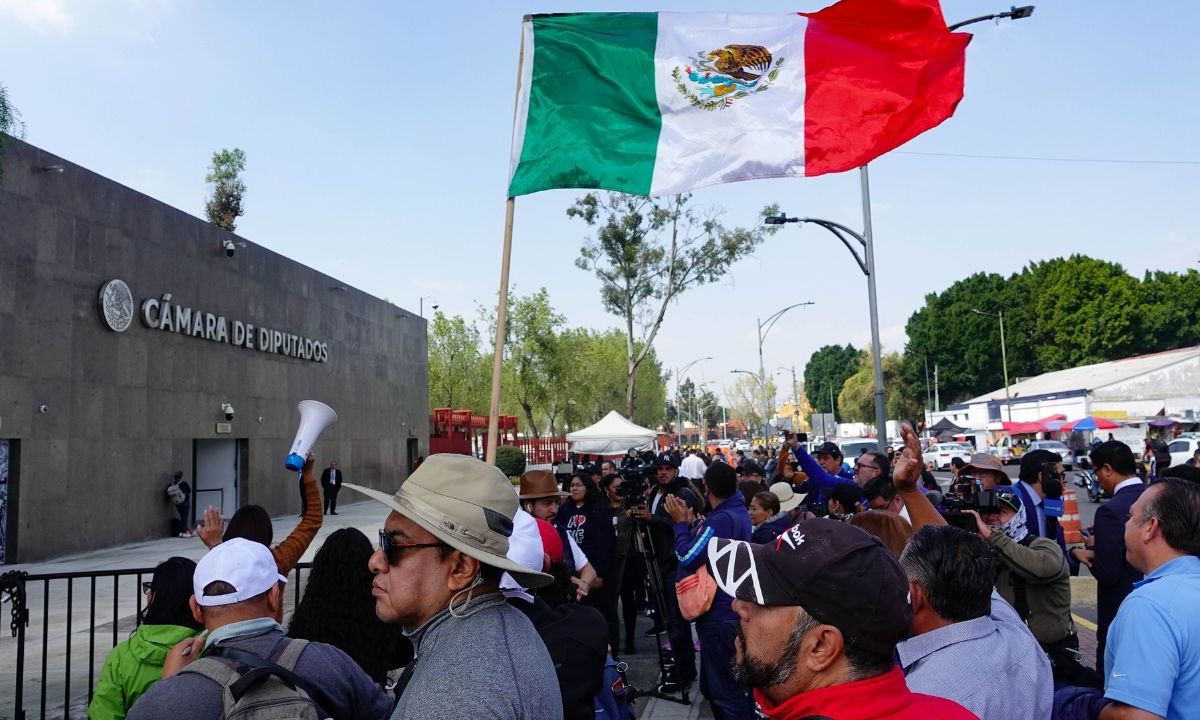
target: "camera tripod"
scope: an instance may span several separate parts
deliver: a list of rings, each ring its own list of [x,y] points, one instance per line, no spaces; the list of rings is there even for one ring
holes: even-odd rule
[[[663,692],[657,689],[639,694],[652,696],[690,706],[688,687],[683,685],[672,651],[665,650],[662,643],[662,636],[664,631],[670,638],[672,623],[664,592],[675,592],[674,588],[665,588],[658,560],[647,522],[635,520],[633,524],[635,546],[643,559],[646,572],[646,579],[650,597],[656,609],[655,637],[660,673],[660,684],[671,682],[678,688],[679,698],[672,693]]]

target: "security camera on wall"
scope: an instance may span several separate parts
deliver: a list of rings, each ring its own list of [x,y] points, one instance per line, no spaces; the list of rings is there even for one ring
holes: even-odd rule
[[[221,410],[223,414],[226,421],[232,421],[235,415],[235,411],[232,405],[226,402],[227,403],[222,403]]]
[[[229,257],[233,257],[236,251],[235,243],[230,239],[226,239],[223,241],[223,245],[226,255]]]

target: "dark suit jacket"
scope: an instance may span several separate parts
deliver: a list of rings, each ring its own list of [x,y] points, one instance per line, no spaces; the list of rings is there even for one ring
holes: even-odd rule
[[[320,480],[321,485],[327,487],[331,486],[331,468],[326,467],[323,471]],[[337,474],[336,479],[338,488],[345,480],[345,474],[342,468],[337,468]]]
[[[1132,592],[1133,583],[1143,578],[1143,574],[1132,567],[1125,559],[1124,526],[1129,516],[1131,507],[1145,489],[1145,484],[1123,488],[1109,500],[1097,508],[1094,521],[1095,554],[1091,571],[1097,582],[1098,641],[1105,642],[1108,627],[1113,620],[1122,601]]]
[[[1027,528],[1030,534],[1039,536],[1039,528],[1036,513],[1043,512],[1035,502],[1033,498],[1019,482],[1013,484],[1015,491],[1021,499],[1027,516]],[[1065,533],[1061,525],[1055,522],[1056,534],[1051,539],[1055,540],[1067,559],[1071,575],[1078,575],[1079,565],[1077,560],[1069,554],[1065,541]],[[1050,519],[1046,518],[1047,531],[1045,536],[1050,537]]]

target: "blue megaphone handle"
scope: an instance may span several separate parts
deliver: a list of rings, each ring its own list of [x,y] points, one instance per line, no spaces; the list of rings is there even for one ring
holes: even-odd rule
[[[305,458],[295,453],[290,453],[285,462],[285,468],[291,471],[298,472],[302,470],[305,463]]]

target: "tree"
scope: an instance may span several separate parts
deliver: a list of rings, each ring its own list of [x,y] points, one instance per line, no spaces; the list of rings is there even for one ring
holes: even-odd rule
[[[739,419],[744,421],[752,435],[760,432],[768,418],[764,418],[764,397],[762,388],[756,375],[739,374],[725,393],[729,403],[730,419]],[[776,387],[772,378],[768,378],[766,385],[766,394],[768,398],[776,396]]]
[[[1200,272],[1189,270],[1181,274],[1158,271],[1152,273],[1147,271],[1141,283],[1139,304],[1143,318],[1140,324],[1138,336],[1140,341],[1152,343],[1151,350],[1160,351],[1200,344]]]
[[[1009,372],[1010,378],[1035,374],[1037,365],[1029,341],[1030,322],[1023,311],[1022,288],[997,274],[977,273],[953,284],[941,294],[933,293],[926,296],[926,305],[911,315],[906,325],[908,340],[905,351],[907,359],[902,374],[906,395],[925,397],[925,362],[927,357],[930,373],[938,365],[939,393],[942,404],[960,401],[1003,386],[1003,369],[999,321],[995,318],[978,314],[973,310],[994,313],[1004,310]]]
[[[636,415],[636,373],[651,351],[669,305],[688,289],[721,279],[734,262],[752,253],[766,231],[760,226],[753,229],[726,229],[719,221],[720,213],[713,210],[698,211],[689,206],[691,195],[676,195],[661,200],[615,193],[588,193],[567,209],[567,216],[581,218],[588,226],[596,228],[595,236],[584,243],[575,265],[594,274],[601,282],[601,301],[605,310],[623,320],[626,344],[625,415]]]
[[[874,375],[872,354],[868,351],[861,354],[855,373],[847,379],[838,397],[838,405],[847,421],[875,424],[874,403]],[[894,352],[883,355],[882,366],[887,416],[894,419],[909,420],[921,416],[923,407],[922,397],[909,395],[901,381],[903,358],[900,353]],[[882,432],[887,428],[876,428],[877,433]]]
[[[504,379],[503,387],[512,390],[511,395],[525,416],[528,432],[540,438],[539,426],[535,419],[535,409],[543,409],[563,367],[559,357],[558,333],[566,319],[551,307],[548,292],[541,287],[536,293],[523,297],[510,297],[506,327]]]
[[[212,185],[212,193],[206,203],[206,214],[208,221],[229,232],[233,232],[236,227],[236,218],[244,214],[243,201],[246,188],[240,176],[245,169],[246,155],[241,149],[235,148],[215,152],[205,180]]]
[[[827,345],[820,348],[811,356],[805,366],[803,374],[803,388],[812,412],[827,413],[834,413],[840,417],[845,413],[835,411],[835,407],[831,406],[830,389],[837,396],[847,379],[856,372],[863,352],[848,344],[844,346]]]
[[[490,365],[480,349],[480,334],[473,323],[469,323],[460,316],[449,318],[440,311],[436,311],[430,327],[428,345],[428,373],[430,409],[441,407],[449,407],[453,409],[466,408],[476,412],[486,412],[489,401],[488,388]]]
[[[1139,305],[1138,281],[1119,264],[1078,255],[1031,264],[1022,273],[1022,279],[1030,288],[1028,307],[1034,354],[1043,371],[1050,371],[1126,357],[1145,351],[1146,346],[1140,333],[1143,310]]]
[[[9,101],[7,88],[0,83],[0,155],[2,155],[4,146],[4,133],[19,138],[25,138],[25,124],[22,120],[19,110]],[[3,179],[3,165],[0,161],[0,179]]]

